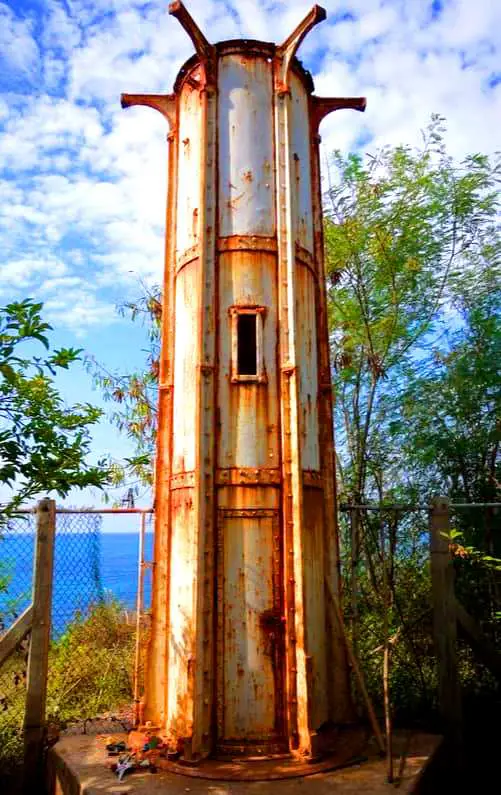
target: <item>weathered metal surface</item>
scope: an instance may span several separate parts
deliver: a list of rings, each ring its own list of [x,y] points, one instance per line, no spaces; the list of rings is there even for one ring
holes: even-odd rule
[[[178,172],[180,176],[178,183],[177,212],[177,238],[176,243],[178,255],[182,255],[193,246],[197,244],[200,231],[201,182],[200,177],[201,153],[201,125],[200,68],[196,68],[191,76],[194,82],[186,82],[180,95],[179,102],[179,126],[178,133],[179,149]]]
[[[330,717],[328,700],[325,695],[328,691],[325,625],[324,565],[325,544],[324,539],[324,505],[318,490],[305,487],[303,493],[304,527],[304,555],[303,559],[306,627],[307,671],[311,705],[309,719],[311,728],[318,728]]]
[[[170,233],[166,237],[162,311],[161,346],[159,369],[159,394],[158,405],[157,452],[155,463],[154,499],[156,507],[154,549],[154,566],[152,574],[152,614],[148,664],[145,677],[145,690],[148,694],[148,717],[154,725],[164,726],[166,722],[166,703],[167,697],[165,663],[168,651],[168,613],[166,609],[170,596],[170,496],[169,479],[172,471],[173,425],[173,390],[174,326],[176,227],[178,143],[174,128],[175,118],[168,121],[171,126],[168,136],[168,185],[169,191],[166,222]],[[172,103],[169,96],[169,108],[175,110],[176,103]]]
[[[196,618],[195,658],[191,672],[194,696],[193,731],[186,747],[186,756],[197,759],[208,755],[214,746],[212,729],[214,688],[214,606],[215,512],[216,508],[214,471],[216,464],[216,385],[215,370],[216,365],[217,283],[217,235],[217,111],[215,51],[209,53],[203,46],[204,82],[200,95],[202,108],[201,123],[200,171],[201,185],[200,230],[200,257],[201,267],[198,291],[200,298],[200,319],[198,343],[199,354],[196,383],[197,408],[195,418],[195,430],[197,442],[195,468],[197,474],[193,516],[198,535],[197,551],[191,571],[185,573],[194,575],[196,583]],[[198,46],[197,36],[193,36],[195,46]]]
[[[173,491],[171,502],[171,533],[170,558],[176,562],[170,569],[169,639],[168,654],[168,676],[166,730],[175,748],[178,739],[191,737],[193,726],[193,686],[191,678],[195,653],[196,625],[197,621],[196,608],[196,583],[193,578],[187,576],[187,572],[192,571],[196,556],[198,543],[198,530],[193,509],[194,488]]]
[[[220,236],[241,235],[255,235],[272,236],[275,231],[275,221],[273,173],[273,121],[270,109],[272,102],[272,72],[267,59],[237,55],[228,55],[220,59],[218,79],[219,97],[219,232]]]
[[[172,95],[124,95],[124,105],[148,105],[163,113],[170,125],[169,185],[156,482],[155,572],[153,582],[152,636],[146,688],[145,717],[168,732],[172,745],[182,747],[184,758],[196,761],[213,752],[253,754],[297,749],[306,755],[316,754],[319,724],[346,713],[350,699],[342,641],[326,614],[324,581],[337,593],[338,573],[330,383],[323,263],[317,128],[325,114],[340,107],[360,107],[360,100],[315,99],[311,78],[295,58],[296,49],[310,29],[326,15],[316,6],[282,45],[239,40],[211,46],[179,1],[170,9],[190,35],[197,54],[180,70]],[[331,659],[337,670],[327,670]]]
[[[195,471],[183,471],[178,473],[171,476],[170,481],[170,490],[172,491],[178,489],[194,487],[195,483]]]
[[[218,252],[227,251],[245,251],[266,252],[270,251],[277,252],[277,244],[276,237],[271,237],[256,235],[247,235],[243,236],[237,235],[233,235],[229,237],[220,237],[218,241]]]
[[[220,750],[233,744],[237,746],[247,743],[267,743],[275,735],[282,740],[283,736],[277,724],[277,702],[282,693],[275,680],[275,673],[282,657],[282,630],[280,592],[275,585],[279,571],[275,573],[274,537],[278,537],[279,527],[278,511],[220,510],[218,525],[218,558],[220,562],[218,600],[218,620],[221,637],[218,662],[219,676],[218,745]]]
[[[318,274],[318,301],[317,324],[319,382],[319,437],[321,472],[323,485],[324,527],[324,575],[326,583],[326,591],[334,593],[336,598],[341,597],[339,551],[337,524],[336,466],[335,462],[333,428],[333,397],[330,366],[326,284],[324,260],[323,222],[319,143],[320,139],[318,125],[325,114],[316,114],[317,103],[323,101],[310,96],[310,111],[312,150],[311,154],[313,219],[314,223],[314,250]],[[336,723],[345,723],[354,720],[353,704],[351,699],[348,666],[342,628],[333,612],[333,604],[328,599],[326,614],[326,658],[329,662],[329,672],[327,678],[327,692],[330,718]],[[339,109],[340,103],[331,109]]]
[[[199,355],[200,313],[199,305],[200,301],[199,285],[200,277],[200,260],[193,261],[177,274],[175,285],[175,305],[176,341],[174,353],[174,379],[173,426],[175,430],[173,437],[173,447],[172,470],[173,474],[194,470],[197,444],[195,421],[198,399],[195,387]]]
[[[290,144],[292,157],[291,168],[291,173],[293,204],[293,228],[295,232],[295,242],[313,254],[313,225],[312,202],[311,169],[311,144],[309,110],[309,98],[299,77],[293,73],[290,77],[290,89],[291,95],[289,104],[290,112]]]
[[[316,279],[309,268],[296,264],[297,280],[296,304],[297,326],[296,334],[297,340],[299,367],[299,394],[300,416],[301,454],[303,470],[320,470],[319,436],[318,409],[319,391],[317,341],[317,311],[316,298],[317,288]]]
[[[251,485],[274,486],[280,486],[281,480],[281,473],[279,468],[240,468],[218,468],[216,484],[220,486],[230,485],[234,486]]]
[[[277,360],[277,305],[276,260],[272,253],[256,253],[247,251],[225,252],[219,255],[219,344],[218,359],[219,363],[218,386],[218,466],[226,468],[237,467],[279,467],[279,410]],[[232,357],[233,353],[231,311],[235,307],[252,307],[264,309],[262,324],[262,360],[266,383],[235,383],[232,379]]]

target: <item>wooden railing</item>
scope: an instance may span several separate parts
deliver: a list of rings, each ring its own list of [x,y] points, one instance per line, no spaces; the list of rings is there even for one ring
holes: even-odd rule
[[[501,681],[501,655],[484,635],[479,625],[468,613],[455,594],[454,575],[454,565],[449,536],[450,532],[450,508],[486,507],[499,507],[499,503],[469,504],[451,504],[447,497],[438,497],[433,500],[429,513],[430,545],[434,638],[437,659],[439,707],[444,729],[444,733],[453,748],[460,752],[462,744],[462,716],[460,679],[458,667],[457,636],[459,630],[470,646],[478,660],[484,664],[499,681]]]
[[[23,731],[24,739],[24,793],[38,793],[43,774],[43,757],[45,738],[45,718],[47,687],[48,657],[51,629],[51,615],[56,506],[54,500],[42,499],[35,508],[36,522],[32,602],[5,633],[0,638],[0,667],[30,632],[30,638],[27,669],[27,684],[26,701]]]
[[[458,633],[466,640],[477,658],[501,683],[501,654],[484,635],[477,621],[471,617],[456,596],[454,580],[454,563],[450,533],[450,512],[465,509],[501,509],[501,502],[463,503],[451,503],[447,497],[436,497],[428,504],[409,504],[401,503],[361,504],[345,503],[340,505],[340,511],[348,514],[357,521],[361,512],[373,512],[402,514],[419,511],[428,513],[431,581],[431,603],[430,608],[433,612],[433,629],[438,681],[438,702],[443,734],[452,753],[460,760],[462,751],[462,704],[457,641]],[[355,660],[354,673],[360,668],[353,649],[349,648],[350,660],[353,656]],[[389,762],[389,782],[392,777],[391,753],[386,742]],[[365,687],[362,679],[361,690],[362,695]],[[369,703],[368,696],[363,698]]]
[[[53,578],[57,514],[106,514],[115,515],[136,514],[140,515],[140,552],[138,564],[138,582],[136,628],[136,645],[134,671],[134,690],[135,710],[137,714],[140,700],[139,669],[141,634],[141,619],[144,609],[144,571],[153,565],[144,561],[144,546],[147,515],[153,513],[152,508],[92,508],[76,509],[56,508],[56,501],[46,498],[38,502],[34,509],[24,509],[17,511],[15,515],[34,514],[36,523],[33,572],[32,602],[7,630],[0,637],[0,668],[16,651],[23,640],[30,635],[27,665],[27,685],[23,726],[24,754],[23,774],[25,795],[33,795],[39,792],[44,776],[44,755],[46,743],[46,709],[51,629]]]

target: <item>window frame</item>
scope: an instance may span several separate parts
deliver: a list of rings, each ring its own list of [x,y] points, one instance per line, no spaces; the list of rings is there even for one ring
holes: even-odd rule
[[[266,312],[266,308],[262,306],[250,305],[236,305],[229,308],[231,328],[231,383],[267,383],[267,378],[264,363],[264,351],[263,347],[264,339],[264,316]],[[240,315],[252,315],[256,317],[256,374],[240,374],[238,371],[238,319]]]

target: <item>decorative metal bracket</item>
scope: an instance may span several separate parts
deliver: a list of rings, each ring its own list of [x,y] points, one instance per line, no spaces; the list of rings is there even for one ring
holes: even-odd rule
[[[176,98],[174,94],[163,95],[151,94],[127,94],[121,94],[121,104],[122,108],[126,108],[137,105],[148,106],[161,113],[168,121],[170,129],[173,130],[176,124]]]
[[[285,93],[289,90],[288,79],[290,64],[300,45],[310,30],[319,23],[325,20],[327,15],[325,9],[317,5],[315,5],[284,42],[277,48],[276,55],[276,59],[277,67],[275,75],[275,84],[276,90],[280,93]]]
[[[175,17],[186,31],[192,42],[204,68],[206,86],[215,86],[216,78],[216,48],[209,42],[196,23],[184,5],[180,0],[176,0],[169,5],[169,14]]]
[[[351,109],[364,112],[366,108],[366,97],[350,97],[328,98],[317,97],[312,96],[312,124],[314,133],[318,132],[319,125],[323,119],[332,112],[341,109]]]

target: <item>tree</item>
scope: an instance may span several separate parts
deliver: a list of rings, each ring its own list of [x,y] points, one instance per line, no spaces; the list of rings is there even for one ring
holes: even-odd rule
[[[42,304],[27,300],[15,302],[0,308],[0,483],[9,488],[12,495],[1,510],[4,517],[37,494],[53,491],[63,497],[74,487],[83,488],[87,486],[102,487],[108,476],[106,467],[99,463],[94,467],[85,461],[90,449],[90,429],[102,416],[102,411],[88,404],[65,405],[54,384],[53,378],[59,369],[66,369],[79,358],[80,350],[65,347],[51,352],[47,335],[52,327],[41,318]],[[45,348],[49,353],[45,356],[36,355],[37,348]]]
[[[402,452],[415,479],[434,487],[436,492],[448,494],[455,503],[476,503],[478,507],[460,509],[452,519],[457,536],[455,546],[457,557],[456,592],[470,613],[481,621],[485,632],[490,617],[493,642],[499,642],[499,620],[495,618],[501,607],[501,579],[500,575],[501,539],[501,511],[497,508],[480,504],[501,502],[501,284],[491,284],[486,291],[480,279],[475,293],[469,292],[459,300],[455,328],[430,353],[409,376],[402,398],[400,416],[393,421],[399,432]]]
[[[111,476],[114,485],[129,485],[136,488],[136,494],[141,486],[149,488],[153,482],[153,464],[156,435],[157,403],[162,307],[160,286],[155,285],[149,288],[141,284],[143,292],[136,301],[130,301],[120,306],[118,310],[121,315],[128,315],[132,321],[139,321],[146,327],[149,347],[145,354],[145,364],[143,370],[126,373],[112,372],[91,356],[87,356],[87,365],[94,378],[95,383],[102,391],[105,400],[113,402],[116,406],[110,414],[110,419],[120,431],[124,432],[135,443],[135,455],[122,461],[111,461]]]
[[[486,241],[493,227],[497,209],[496,187],[500,166],[479,155],[469,156],[458,167],[446,153],[441,119],[435,116],[424,136],[423,148],[415,151],[408,147],[385,148],[364,162],[360,156],[334,154],[333,163],[338,178],[326,196],[326,249],[330,310],[330,322],[337,403],[336,420],[341,488],[345,497],[358,501],[379,497],[395,483],[390,460],[386,460],[389,410],[398,399],[403,367],[410,366],[431,346],[444,318],[443,311],[449,306],[456,284],[479,277],[471,265],[487,255]],[[390,466],[391,479],[381,478]]]
[[[460,326],[448,334],[442,342],[410,373],[402,398],[400,419],[395,421],[394,430],[399,431],[404,455],[419,472],[419,478],[428,477],[439,490],[460,501],[471,502],[491,502],[501,497],[501,457],[500,453],[501,409],[501,288],[462,306]]]
[[[434,116],[424,136],[422,149],[414,150],[409,147],[384,148],[364,161],[359,155],[334,155],[330,169],[336,169],[336,182],[330,185],[326,198],[326,253],[332,353],[336,399],[335,415],[339,480],[341,497],[356,504],[393,498],[404,493],[409,497],[417,497],[416,485],[396,438],[393,422],[398,415],[406,373],[425,355],[443,329],[444,314],[459,283],[472,281],[472,264],[481,259],[495,260],[488,242],[496,217],[499,164],[475,154],[456,166],[445,150],[442,119]],[[350,538],[353,612],[355,608],[356,575],[363,541],[368,556],[367,534],[361,531],[362,514],[354,511]]]
[[[444,473],[457,455],[453,438],[449,447],[443,447],[432,418],[446,407],[437,395],[440,365],[434,354],[441,338],[452,361],[459,353],[451,350],[461,342],[455,335],[444,336],[448,323],[458,323],[458,296],[468,294],[470,301],[479,290],[487,296],[499,277],[499,231],[497,226],[499,161],[473,154],[458,165],[448,156],[444,144],[442,119],[434,116],[419,150],[408,147],[384,148],[372,156],[334,154],[330,166],[331,183],[325,199],[325,232],[332,357],[336,398],[335,417],[340,500],[357,505],[366,503],[423,502],[437,483],[439,459]],[[426,677],[423,666],[426,655],[418,651],[409,628],[423,611],[427,598],[425,520],[417,515],[404,517],[389,508],[381,513],[349,510],[350,521],[343,522],[343,559],[350,588],[349,612],[354,645],[360,644],[363,659],[370,660],[370,648],[381,647],[387,660],[394,638],[404,639],[406,665],[397,672],[412,670],[423,696]],[[458,397],[467,412],[468,381],[463,379]],[[471,439],[471,456],[482,457],[477,438]],[[478,391],[486,405],[485,380],[478,379]],[[429,364],[427,385],[421,379],[425,360]],[[475,411],[468,418],[464,431],[475,423]],[[425,433],[430,444],[424,452]]]

